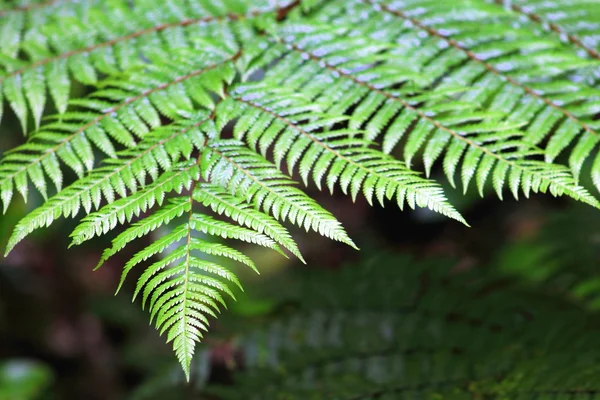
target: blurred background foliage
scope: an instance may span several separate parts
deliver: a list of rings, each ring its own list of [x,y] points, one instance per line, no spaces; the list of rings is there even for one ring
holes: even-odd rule
[[[393,207],[370,207],[361,199],[354,205],[347,198],[327,195],[310,186],[307,191],[340,220],[362,251],[357,252],[341,244],[325,240],[298,230],[292,230],[308,265],[286,259],[275,253],[250,248],[246,250],[260,268],[260,277],[244,269],[236,270],[246,289],[213,326],[196,358],[192,384],[186,385],[170,348],[148,323],[146,313],[130,301],[134,279],[117,296],[113,296],[124,262],[145,243],[138,243],[96,272],[92,271],[110,238],[101,239],[68,251],[68,234],[75,225],[64,219],[24,241],[6,258],[0,259],[0,400],[103,399],[216,399],[237,398],[230,393],[245,393],[244,378],[238,378],[244,370],[252,376],[247,344],[251,333],[266,329],[276,321],[288,321],[314,294],[304,291],[303,277],[328,273],[319,290],[332,300],[354,295],[356,288],[366,277],[345,280],[341,277],[380,255],[381,269],[376,265],[368,272],[376,278],[380,272],[398,284],[412,270],[423,274],[439,264],[422,260],[438,260],[455,272],[475,272],[487,282],[496,282],[494,291],[524,290],[578,310],[597,323],[596,310],[600,310],[600,213],[590,207],[567,200],[536,196],[518,203],[513,200],[499,201],[492,196],[481,199],[472,191],[467,197],[450,187],[446,188],[448,196],[474,228],[468,228],[423,209],[402,212]],[[0,243],[3,249],[14,224],[42,200],[32,197],[27,205],[16,201],[0,221]],[[9,112],[0,133],[0,153],[23,141],[14,117]],[[414,287],[389,285],[378,290],[391,299],[404,298]],[[276,357],[276,351],[263,342],[255,345],[263,358]],[[448,302],[441,292],[428,306],[442,309]],[[365,325],[353,336],[369,338],[373,331],[372,325]],[[383,267],[399,254],[412,255],[409,260]],[[574,324],[568,336],[578,338],[580,326]],[[509,293],[495,298],[499,307]],[[427,398],[451,398],[436,392]],[[556,316],[556,325],[562,329],[565,321]],[[354,298],[360,306],[362,298]],[[455,280],[465,277],[458,273]]]

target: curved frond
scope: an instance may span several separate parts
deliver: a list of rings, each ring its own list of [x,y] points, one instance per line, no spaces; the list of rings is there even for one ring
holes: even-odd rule
[[[398,161],[370,147],[370,143],[358,137],[358,133],[351,129],[328,129],[334,125],[342,123],[345,119],[321,113],[318,106],[299,95],[272,86],[262,85],[240,86],[229,92],[231,96],[218,105],[217,115],[222,126],[230,118],[240,117],[234,128],[235,136],[241,140],[245,139],[252,148],[258,150],[266,157],[269,150],[273,149],[275,161],[279,166],[285,159],[288,171],[293,174],[297,165],[303,181],[307,185],[309,174],[320,189],[324,176],[331,193],[337,183],[345,194],[350,193],[353,199],[362,191],[371,205],[375,196],[383,206],[384,198],[395,198],[400,208],[407,202],[411,208],[426,207],[465,223],[464,219],[447,201],[442,190],[437,183],[420,177],[418,173],[411,171]]]
[[[510,29],[508,24],[514,17],[509,14],[500,16],[506,23],[506,29],[498,40],[508,41],[511,34],[519,37],[512,46],[503,46],[491,56],[485,53],[494,45],[494,37],[487,34],[478,35],[475,27],[489,24],[498,19],[499,12],[495,10],[486,11],[487,6],[481,7],[481,16],[462,21],[461,28],[450,35],[446,34],[434,24],[426,24],[424,16],[415,17],[410,15],[410,9],[399,9],[375,0],[362,0],[384,12],[410,23],[433,38],[441,40],[458,53],[454,57],[468,60],[461,68],[471,68],[472,64],[481,68],[483,72],[473,79],[460,79],[459,83],[468,85],[486,80],[497,86],[496,93],[490,93],[487,98],[478,101],[493,101],[494,96],[511,96],[506,101],[522,103],[512,110],[512,114],[524,119],[530,125],[524,138],[528,143],[539,144],[553,128],[557,133],[550,141],[546,156],[547,160],[551,161],[572,142],[577,143],[569,161],[573,173],[577,177],[587,156],[592,152],[597,153],[597,146],[600,142],[600,126],[594,118],[600,109],[600,92],[588,89],[586,85],[568,79],[570,74],[579,70],[600,68],[600,59],[584,60],[570,50],[562,49],[559,41],[542,43],[537,35],[524,29]],[[471,7],[468,12],[465,5],[465,11],[475,16],[476,10]],[[461,41],[466,34],[471,34],[468,41]],[[539,81],[550,77],[552,82]],[[453,71],[454,76],[460,75],[460,71]],[[522,54],[512,55],[518,49]],[[413,6],[421,7],[420,2]]]
[[[496,6],[461,2],[444,7],[435,2],[407,2],[402,11],[380,2],[348,2],[335,1],[328,4],[318,16],[318,23],[293,23],[271,29],[269,56],[263,62],[280,58],[267,75],[275,85],[301,91],[325,107],[327,112],[336,115],[351,110],[351,127],[367,130],[367,139],[377,139],[384,130],[383,149],[390,153],[405,135],[416,132],[405,141],[404,158],[409,162],[422,150],[427,170],[443,155],[446,173],[451,183],[467,148],[481,157],[488,153],[500,167],[519,175],[531,175],[545,181],[557,171],[549,166],[545,177],[543,171],[555,157],[550,151],[555,148],[552,138],[543,154],[536,146],[558,125],[557,132],[569,131],[571,140],[558,139],[565,147],[577,136],[579,145],[569,163],[576,177],[583,162],[597,144],[597,123],[594,119],[598,102],[594,89],[570,79],[572,71],[587,71],[600,65],[595,60],[582,60],[562,47],[559,41],[541,42],[535,34],[485,21],[511,18]],[[556,190],[587,202],[591,199],[582,193],[575,180],[557,185]],[[535,163],[535,168],[519,162],[525,157],[536,159],[546,154],[546,163]],[[438,21],[439,30],[424,23],[419,19]],[[511,35],[521,35],[528,48],[522,41],[507,39]],[[497,50],[488,41],[500,36]],[[452,22],[452,30],[440,28]],[[496,186],[504,186],[503,181],[495,180]],[[489,31],[481,30],[481,26],[490,26]],[[457,30],[455,37],[445,34]],[[457,7],[464,7],[464,12],[456,12]],[[557,57],[555,62],[546,61],[550,57]],[[470,37],[461,42],[456,38]],[[504,70],[514,64],[514,70]],[[470,176],[466,167],[463,175]],[[551,68],[562,68],[556,73]]]

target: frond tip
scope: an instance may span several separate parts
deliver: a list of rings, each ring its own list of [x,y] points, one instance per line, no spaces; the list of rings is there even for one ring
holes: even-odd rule
[[[174,350],[188,378],[191,361],[196,345],[202,338],[209,325],[209,318],[215,318],[221,307],[226,307],[225,295],[235,299],[231,284],[241,289],[241,284],[236,276],[223,262],[227,259],[238,262],[258,271],[250,258],[225,244],[217,243],[213,239],[234,239],[281,251],[276,243],[269,237],[255,229],[235,225],[192,211],[193,198],[184,196],[172,199],[155,213],[134,224],[115,239],[112,246],[103,256],[104,260],[135,239],[150,234],[159,227],[184,217],[185,221],[132,257],[125,265],[117,292],[133,268],[149,259],[158,259],[144,270],[138,280],[133,297],[142,296],[142,307],[147,307],[152,321],[161,334],[166,333],[168,342],[172,342]],[[266,230],[264,224],[259,229]]]

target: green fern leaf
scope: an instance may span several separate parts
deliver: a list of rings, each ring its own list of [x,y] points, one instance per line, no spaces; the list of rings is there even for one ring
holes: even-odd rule
[[[244,198],[276,219],[290,222],[307,230],[311,229],[322,235],[347,244],[356,247],[337,220],[328,212],[318,205],[315,201],[293,186],[294,182],[277,170],[277,168],[259,155],[244,147],[242,143],[231,140],[224,140],[211,143],[208,149],[202,152],[201,168],[203,176],[206,180],[219,185],[227,189],[234,195]]]
[[[89,99],[75,100],[71,102],[90,111],[63,114],[58,121],[46,125],[25,144],[14,149],[2,159],[0,170],[0,187],[3,191],[4,207],[9,205],[13,187],[18,181],[30,179],[42,194],[46,194],[42,169],[51,178],[59,192],[62,188],[62,172],[58,160],[62,161],[81,177],[86,169],[91,169],[94,162],[92,143],[110,157],[118,157],[112,141],[129,148],[137,147],[134,135],[143,138],[151,128],[156,128],[160,122],[159,113],[172,119],[181,116],[191,117],[195,115],[191,103],[192,93],[186,93],[183,83],[188,80],[195,80],[194,85],[201,88],[207,78],[212,82],[225,82],[232,79],[233,70],[229,64],[236,55],[217,62],[210,61],[219,56],[207,53],[194,57],[187,57],[185,62],[177,59],[168,67],[146,70],[128,81],[127,90],[117,89],[105,89],[95,93]],[[185,108],[172,108],[173,97],[191,106]],[[28,192],[18,185],[19,192],[25,199]],[[218,75],[203,76],[218,67]],[[164,96],[158,94],[176,88],[180,90],[171,91]],[[202,90],[195,86],[195,93]]]
[[[298,246],[282,223],[286,221],[356,248],[339,221],[297,186],[292,176],[333,192],[337,186],[354,200],[362,193],[369,203],[395,201],[399,207],[425,207],[464,223],[463,217],[448,201],[436,177],[443,173],[452,187],[474,185],[482,196],[491,188],[501,200],[508,189],[515,198],[541,192],[567,196],[600,208],[579,177],[591,168],[592,184],[600,188],[599,8],[594,1],[502,0],[459,0],[448,2],[429,0],[307,0],[209,0],[28,1],[0,1],[0,110],[15,116],[24,132],[34,126],[24,143],[4,152],[0,161],[0,199],[5,213],[17,194],[27,200],[31,186],[42,195],[42,203],[18,223],[8,243],[8,251],[36,229],[48,226],[61,217],[83,217],[70,236],[75,245],[126,226],[100,258],[100,265],[136,238],[166,232],[125,263],[123,279],[137,266],[147,263],[136,289],[159,331],[165,332],[189,377],[190,359],[209,321],[234,293],[229,286],[242,286],[225,262],[230,260],[257,269],[247,256],[228,243],[234,239],[293,254],[303,260]],[[51,102],[59,114],[46,116]],[[71,91],[91,94],[71,99]],[[194,212],[194,203],[205,208]]]
[[[61,191],[18,223],[7,247],[7,253],[19,242],[36,229],[49,225],[60,216],[75,217],[82,208],[88,215],[93,209],[99,209],[103,197],[109,203],[113,203],[117,195],[126,198],[128,191],[135,192],[138,187],[145,185],[148,175],[152,181],[157,179],[160,170],[170,170],[173,163],[182,158],[189,158],[194,147],[202,147],[206,139],[199,129],[210,119],[205,113],[201,113],[195,117],[196,122],[181,126],[172,125],[156,130],[137,145],[135,151],[126,150],[119,153],[119,158],[107,162],[106,166],[94,169],[91,173]],[[140,209],[129,209],[129,214],[139,214]],[[116,220],[114,213],[112,218],[104,219],[104,223]],[[39,181],[44,182],[43,176],[39,176]],[[184,184],[189,188],[191,180]]]
[[[264,157],[272,146],[275,160],[278,165],[286,158],[288,171],[293,172],[299,166],[300,175],[306,185],[310,174],[320,189],[322,177],[326,177],[327,185],[331,192],[338,181],[344,193],[350,193],[354,200],[361,190],[371,204],[375,193],[382,206],[384,198],[391,198],[395,196],[401,209],[406,201],[413,209],[417,206],[426,207],[465,223],[464,219],[447,201],[441,189],[437,184],[420,177],[397,161],[369,147],[369,142],[356,138],[354,129],[327,130],[330,126],[341,123],[340,119],[321,113],[317,106],[300,96],[271,86],[257,85],[253,86],[240,86],[231,91],[231,96],[219,105],[217,116],[226,114],[228,118],[242,116],[233,128],[238,139],[245,139],[252,148],[259,148]],[[223,125],[228,121],[222,119],[219,124]]]
[[[162,205],[166,195],[174,191],[180,194],[184,188],[189,189],[194,181],[198,179],[200,175],[199,168],[194,160],[178,164],[169,171],[164,173],[153,183],[126,197],[110,203],[95,212],[88,214],[74,230],[71,235],[72,239],[72,245],[78,245],[97,236],[105,234],[112,230],[119,224],[124,224],[146,212],[157,204]]]
[[[189,380],[190,366],[196,343],[202,339],[202,330],[207,331],[209,322],[206,316],[214,316],[221,306],[227,306],[221,294],[226,294],[235,299],[234,293],[229,288],[228,283],[232,283],[241,288],[238,278],[225,267],[215,263],[199,259],[195,254],[199,252],[212,256],[228,258],[246,265],[257,271],[255,265],[247,256],[227,246],[194,237],[192,232],[201,232],[212,237],[229,238],[256,244],[279,251],[278,247],[272,239],[257,231],[214,219],[206,215],[194,213],[192,209],[193,201],[192,197],[179,197],[171,200],[156,212],[138,222],[117,237],[113,242],[113,247],[107,250],[103,256],[103,260],[120,250],[132,241],[151,232],[177,218],[187,213],[187,222],[177,227],[135,255],[125,265],[118,290],[120,289],[129,272],[137,265],[150,258],[164,253],[175,246],[175,250],[169,252],[164,257],[147,268],[139,278],[134,295],[134,300],[141,292],[143,305],[148,304],[151,315],[151,320],[155,320],[156,328],[162,333],[167,332],[167,342],[173,342],[173,348]]]
[[[254,209],[242,199],[228,192],[221,187],[215,185],[205,184],[197,185],[193,195],[195,200],[219,214],[223,214],[240,224],[264,234],[277,242],[297,257],[304,262],[304,260],[297,246],[286,229],[282,226],[274,219]]]
[[[447,86],[441,84],[442,95],[436,95],[437,87],[425,92],[415,91],[414,86],[409,83],[404,91],[390,90],[385,88],[409,81],[410,76],[391,68],[367,68],[371,64],[379,62],[382,45],[375,41],[372,45],[363,42],[364,52],[351,52],[356,43],[352,42],[345,47],[348,28],[327,29],[321,26],[304,24],[301,29],[290,23],[269,41],[280,50],[274,54],[285,55],[285,64],[316,65],[302,81],[289,82],[286,76],[277,76],[277,66],[270,77],[296,90],[313,74],[327,74],[328,78],[316,77],[310,88],[310,97],[327,109],[335,109],[336,113],[344,112],[356,102],[360,102],[356,109],[364,113],[360,100],[369,93],[381,98],[380,104],[387,102],[397,103],[397,107],[383,107],[360,119],[377,118],[387,120],[391,125],[387,134],[392,135],[393,142],[384,137],[385,150],[391,151],[403,135],[409,136],[404,151],[405,158],[410,161],[425,143],[433,137],[442,142],[437,149],[427,149],[426,165],[430,169],[436,158],[445,152],[444,165],[457,166],[463,153],[461,149],[473,148],[482,159],[485,154],[492,157],[495,163],[502,164],[500,168],[516,169],[516,173],[530,175],[542,181],[541,191],[550,186],[552,194],[565,194],[594,206],[598,205],[597,201],[573,179],[568,179],[566,171],[557,172],[557,167],[548,163],[534,163],[523,158],[539,155],[541,151],[528,142],[519,128],[525,121],[498,120],[498,112],[488,113],[479,111],[480,106],[471,99],[471,104],[459,103],[458,114],[446,114],[457,106],[447,100]],[[390,10],[368,4],[356,11],[357,15],[380,19],[381,10]],[[365,69],[369,72],[354,74],[346,67],[338,67],[340,48],[350,55],[342,59],[346,64],[352,61],[355,69],[361,71]],[[339,103],[331,94],[342,90],[348,102]],[[455,168],[444,168],[452,183]],[[498,188],[504,188],[502,180],[493,180],[493,185]],[[560,182],[553,182],[548,178],[558,174],[562,177]],[[373,115],[385,112],[392,115],[381,116]],[[468,85],[469,81],[458,81],[462,85]],[[376,25],[370,25],[366,28],[376,29]],[[331,90],[331,84],[336,85],[336,90]],[[333,49],[328,52],[326,45]],[[305,43],[302,47],[295,43]],[[521,96],[528,95],[526,90]],[[447,103],[451,108],[443,107]],[[424,108],[418,105],[424,103]]]
[[[0,50],[0,92],[4,92],[9,103],[21,121],[23,132],[27,134],[28,109],[22,89],[24,83],[31,110],[37,123],[44,107],[45,85],[49,87],[57,109],[61,112],[65,110],[68,97],[68,77],[87,85],[97,84],[99,74],[112,74],[144,65],[144,58],[162,57],[166,61],[165,53],[159,44],[164,40],[171,49],[190,47],[196,37],[211,31],[205,24],[229,24],[263,14],[276,14],[282,5],[265,0],[249,3],[220,0],[215,2],[202,1],[154,3],[146,1],[137,1],[132,8],[126,0],[115,0],[107,3],[94,0],[80,4],[56,2],[12,8],[5,11],[1,27],[4,40]],[[27,56],[26,60],[18,59],[18,52],[22,49]],[[67,10],[62,18],[54,18],[61,10]],[[231,46],[236,41],[224,41]]]

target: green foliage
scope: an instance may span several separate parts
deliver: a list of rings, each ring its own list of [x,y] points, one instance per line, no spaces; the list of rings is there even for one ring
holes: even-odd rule
[[[600,394],[598,383],[598,313],[581,308],[566,298],[569,294],[564,291],[545,292],[544,285],[533,285],[523,289],[521,280],[507,280],[503,272],[479,265],[467,270],[457,268],[456,262],[429,257],[418,261],[410,256],[384,253],[360,263],[348,265],[336,271],[319,269],[293,274],[286,288],[277,290],[268,298],[280,304],[272,312],[259,318],[233,322],[225,327],[238,363],[231,367],[232,377],[226,385],[209,378],[217,372],[209,361],[211,353],[220,351],[205,345],[198,359],[194,361],[194,393],[200,397],[227,399],[423,399],[440,398],[463,399],[597,399]],[[133,394],[132,399],[155,399],[168,390],[174,393],[181,387],[181,373],[163,373],[160,380],[150,379]],[[545,265],[517,261],[518,266],[544,269]],[[559,267],[564,272],[578,268]],[[275,277],[267,286],[279,283]]]
[[[45,1],[0,2],[0,100],[20,122],[26,142],[6,152],[0,161],[0,199],[6,212],[17,192],[27,201],[31,185],[45,200],[18,223],[8,245],[8,251],[36,229],[48,226],[61,217],[83,217],[71,236],[75,245],[130,224],[104,253],[101,263],[136,238],[167,231],[125,265],[126,274],[134,265],[153,258],[137,287],[188,373],[194,347],[221,297],[236,280],[226,263],[202,261],[195,254],[232,259],[253,266],[246,256],[210,238],[239,239],[302,258],[299,248],[282,223],[289,223],[356,247],[336,217],[297,187],[295,178],[334,191],[338,187],[353,199],[362,194],[370,203],[394,200],[399,206],[424,207],[467,224],[462,216],[448,201],[437,178],[439,168],[453,188],[459,174],[464,192],[473,180],[481,194],[490,184],[501,199],[508,188],[515,197],[537,192],[565,195],[600,209],[597,199],[578,183],[582,170],[590,169],[591,182],[600,189],[599,120],[600,105],[597,3],[581,0],[571,2],[462,0],[458,1],[293,0],[169,0],[161,2],[147,0]],[[73,87],[82,85],[90,94],[81,98],[70,98]],[[173,228],[169,223],[186,215],[188,221]],[[230,223],[211,217],[208,212],[232,219]]]
[[[470,271],[456,272],[451,263],[432,259],[418,262],[408,257],[385,254],[366,263],[348,266],[340,271],[314,271],[310,276],[296,277],[303,283],[293,295],[281,293],[288,310],[257,329],[242,325],[238,342],[244,363],[236,377],[234,386],[209,385],[206,391],[223,399],[388,399],[408,398],[421,399],[441,398],[464,399],[480,398],[493,399],[595,399],[599,397],[597,315],[588,313],[558,297],[547,297],[534,292],[521,290],[501,277],[480,267]]]
[[[571,207],[566,210],[552,214],[536,236],[519,240],[502,248],[497,258],[496,267],[499,272],[513,278],[517,278],[526,286],[535,286],[544,285],[552,292],[567,292],[570,299],[594,310],[600,310],[600,280],[598,276],[598,258],[600,254],[600,216],[592,210],[580,207]]]
[[[44,364],[28,360],[14,359],[3,361],[0,365],[0,400],[7,400],[14,399],[31,400],[38,399],[52,382],[53,378],[52,371]]]

